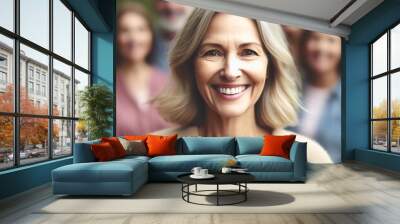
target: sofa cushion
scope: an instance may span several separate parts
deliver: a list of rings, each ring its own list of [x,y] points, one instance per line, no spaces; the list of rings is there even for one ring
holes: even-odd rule
[[[249,172],[292,172],[293,170],[293,165],[292,161],[289,160],[282,157],[272,156],[249,155],[239,155],[235,157],[238,161],[241,168],[247,168]]]
[[[75,143],[74,147],[73,160],[74,163],[94,162],[96,161],[96,159],[92,151],[91,150],[91,145],[94,144],[98,144],[102,142],[98,139],[96,140],[84,142]]]
[[[147,164],[144,160],[138,159],[120,159],[122,160],[117,160],[105,162],[100,162],[80,163],[72,164],[57,168],[52,173],[53,177],[53,181],[64,182],[128,182],[132,181],[132,176],[137,172],[147,172]]]
[[[149,160],[149,170],[154,172],[155,171],[159,171],[168,172],[172,171],[177,172],[190,172],[193,167],[202,167],[214,172],[218,171],[226,164],[229,159],[236,159],[230,155],[224,155],[206,154],[204,155],[184,155],[164,156],[154,157]]]
[[[287,159],[290,159],[290,149],[296,138],[296,135],[285,135],[279,136],[269,135],[265,135],[264,138],[264,144],[262,149],[260,153],[260,155],[265,156],[278,156],[283,157]]]
[[[126,156],[126,152],[123,146],[119,140],[118,137],[105,137],[101,138],[102,143],[105,142],[109,142],[112,147],[114,151],[117,158],[121,158]]]
[[[175,134],[176,135],[167,136],[153,135],[149,135],[146,140],[146,142],[148,150],[148,156],[154,157],[155,156],[171,155],[175,155],[176,153],[176,145],[177,135]]]
[[[109,142],[104,142],[97,144],[93,144],[91,145],[91,149],[96,159],[96,161],[100,161],[101,162],[113,160],[118,158],[115,151],[112,146]]]
[[[262,148],[263,148],[264,141],[263,137],[259,136],[261,137],[236,137],[236,155],[253,154],[258,154],[260,153]]]
[[[209,154],[216,154],[235,155],[235,142],[233,137],[183,137],[181,143],[182,145],[180,154],[190,155]]]

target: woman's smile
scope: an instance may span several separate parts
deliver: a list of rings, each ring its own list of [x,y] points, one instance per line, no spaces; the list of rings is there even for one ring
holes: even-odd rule
[[[233,84],[228,85],[224,84],[212,84],[211,87],[217,95],[223,99],[230,100],[235,100],[241,97],[242,96],[250,89],[251,85],[247,84],[243,84],[231,85]]]

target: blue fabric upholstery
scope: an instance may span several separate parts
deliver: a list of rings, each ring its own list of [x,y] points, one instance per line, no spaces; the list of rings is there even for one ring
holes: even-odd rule
[[[248,171],[253,172],[292,172],[293,170],[293,165],[292,161],[289,160],[282,157],[272,156],[266,156],[254,155],[248,154],[250,155],[240,155],[236,156],[237,161],[238,160],[240,167],[249,169],[248,170]]]
[[[129,195],[135,193],[141,186],[147,182],[148,178],[148,164],[146,158],[132,158],[128,159],[122,159],[113,161],[103,162],[77,163],[57,168],[52,171],[53,183],[53,192],[56,194],[83,195],[95,195],[99,194],[104,195]]]
[[[210,172],[216,172],[220,171],[222,167],[226,164],[228,160],[235,159],[232,155],[212,154],[208,155],[185,155],[163,156],[155,157],[149,160],[149,180],[158,182],[161,181],[176,181],[176,178],[178,175],[190,172],[193,167],[200,167],[209,169]]]
[[[236,137],[236,155],[253,154],[258,154],[260,153],[263,146],[264,141],[263,137]]]
[[[235,139],[232,137],[182,137],[182,152],[178,152],[178,154],[192,155],[205,154],[218,154],[235,155]]]
[[[211,154],[207,155],[181,155],[165,156],[161,156],[155,157],[149,160],[149,168],[150,172],[157,171],[162,171],[185,172],[190,172],[193,167],[203,167],[215,172],[220,170],[225,164],[226,166],[227,161],[231,159],[235,159],[232,155]]]
[[[290,153],[290,159],[293,163],[294,165],[293,172],[293,176],[294,180],[299,181],[305,181],[306,179],[307,165],[307,143],[301,142],[294,142],[291,148]]]
[[[95,162],[96,160],[91,150],[91,145],[100,143],[100,140],[94,140],[92,141],[85,142],[79,143],[75,143],[74,147],[73,160],[74,163],[80,163],[91,162]]]

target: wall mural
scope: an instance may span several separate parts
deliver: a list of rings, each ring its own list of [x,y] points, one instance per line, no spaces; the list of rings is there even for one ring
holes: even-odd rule
[[[147,1],[133,0],[119,0],[117,10],[117,75],[116,79],[117,115],[116,127],[117,135],[140,135],[151,133],[166,135],[176,133],[180,136],[261,136],[267,134],[282,135],[293,133],[297,134],[297,140],[308,142],[308,162],[321,163],[341,162],[341,76],[340,72],[341,52],[341,37],[266,22],[243,17],[196,8],[160,0]]]

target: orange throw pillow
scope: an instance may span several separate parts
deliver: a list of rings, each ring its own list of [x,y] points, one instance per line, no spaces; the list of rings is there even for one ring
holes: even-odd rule
[[[283,157],[287,159],[290,159],[290,149],[295,140],[296,136],[296,135],[275,136],[271,135],[265,135],[264,138],[264,142],[263,147],[260,153],[260,155],[265,156],[278,156]]]
[[[171,155],[175,155],[176,153],[176,149],[175,144],[176,146],[177,135],[169,136],[165,136],[149,135],[146,140],[147,145],[148,149],[148,156],[155,157],[153,156]]]
[[[123,136],[123,138],[127,139],[125,140],[134,141],[138,140],[142,141],[145,141],[147,137],[148,136]]]
[[[126,155],[126,150],[125,150],[117,137],[103,137],[101,140],[101,142],[106,142],[110,143],[110,144],[114,150],[115,154],[116,154],[117,158],[125,157]]]
[[[104,161],[108,161],[116,159],[117,157],[113,148],[111,144],[107,142],[103,142],[98,144],[93,144],[91,145],[91,149],[97,161],[103,162]]]

